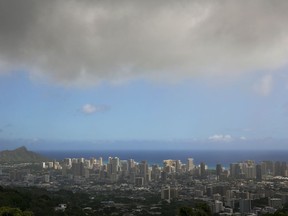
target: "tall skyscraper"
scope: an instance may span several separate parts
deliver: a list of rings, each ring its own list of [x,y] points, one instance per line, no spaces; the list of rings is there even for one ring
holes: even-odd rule
[[[205,166],[206,168],[206,166],[204,162],[201,162],[200,165],[200,175],[202,178],[206,177],[207,173],[206,172]]]
[[[217,178],[219,178],[222,172],[223,171],[222,166],[221,164],[217,164],[216,167],[216,172]]]
[[[102,166],[103,165],[103,161],[102,157],[99,157],[98,162],[99,166]]]
[[[120,170],[120,161],[118,157],[114,157],[114,159],[113,157],[111,161],[112,167],[110,168],[112,168],[111,172],[115,174],[119,172]]]
[[[262,166],[259,164],[257,164],[256,167],[256,180],[258,181],[262,181]]]
[[[282,162],[281,165],[281,175],[283,176],[287,176],[287,163],[286,162]]]
[[[176,171],[177,173],[181,172],[181,168],[182,164],[180,160],[176,160]]]
[[[72,162],[71,158],[65,158],[64,161],[65,165],[67,165],[67,167],[71,167],[72,166]]]
[[[251,179],[255,179],[256,177],[256,166],[255,162],[251,160],[248,160],[242,163],[242,171],[246,178]]]
[[[267,175],[265,176],[270,175],[274,175],[274,165],[273,161],[262,161],[261,166],[262,164],[262,175]]]
[[[120,161],[118,157],[113,157],[115,158],[110,157],[108,158],[107,171],[107,175],[109,176],[110,180],[114,182],[115,181],[118,179],[118,174],[121,169],[120,166]]]
[[[131,172],[131,171],[135,166],[135,161],[133,159],[129,159],[128,162],[128,171]]]
[[[194,159],[192,158],[188,158],[187,161],[187,171],[192,171],[194,168]]]
[[[277,176],[281,176],[282,175],[281,170],[281,163],[278,161],[276,161],[274,165],[274,175]]]
[[[156,180],[156,181],[160,179],[161,171],[160,167],[157,165],[153,165],[152,167],[151,176],[152,180]]]
[[[144,178],[144,182],[146,185],[149,179],[148,174],[148,165],[147,161],[142,161],[139,165],[140,172],[140,176]]]
[[[231,177],[236,178],[238,178],[240,176],[241,172],[241,168],[239,163],[234,163],[230,164],[230,173]]]
[[[128,164],[127,160],[121,160],[120,163],[121,171],[122,175],[125,175],[123,176],[128,175]]]
[[[82,162],[78,162],[80,163],[73,163],[72,166],[72,172],[74,176],[84,176],[85,172],[84,174],[84,163]]]

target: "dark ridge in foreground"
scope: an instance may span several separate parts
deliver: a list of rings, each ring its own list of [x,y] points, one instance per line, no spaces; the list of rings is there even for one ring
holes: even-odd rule
[[[16,163],[23,162],[23,163],[38,162],[46,161],[49,159],[39,154],[27,150],[25,146],[23,146],[13,150],[8,150],[0,151],[0,162],[3,163]]]

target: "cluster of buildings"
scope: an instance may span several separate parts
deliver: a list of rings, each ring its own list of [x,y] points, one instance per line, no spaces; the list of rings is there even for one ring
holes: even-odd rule
[[[100,182],[113,183],[120,181],[126,181],[129,183],[134,183],[138,186],[143,186],[152,181],[160,181],[165,182],[169,176],[169,175],[174,173],[181,174],[189,172],[191,174],[202,177],[207,177],[207,166],[202,162],[199,166],[195,166],[194,163],[193,158],[188,158],[186,164],[184,164],[179,160],[164,160],[162,165],[156,164],[149,166],[147,161],[136,162],[134,159],[125,160],[121,160],[117,157],[109,157],[107,163],[103,163],[102,156],[97,159],[95,158],[88,159],[82,158],[66,158],[61,163],[57,161],[49,162],[42,162],[42,169],[48,169],[61,170],[63,176],[67,176],[73,179],[81,177],[88,178],[92,175]]]
[[[229,169],[223,168],[221,164],[216,164],[215,172],[211,172],[205,163],[201,162],[198,166],[195,165],[193,158],[188,158],[186,164],[184,164],[179,160],[171,160],[173,159],[164,160],[162,165],[156,164],[149,166],[147,161],[136,162],[132,159],[126,160],[121,160],[117,157],[109,157],[107,163],[103,163],[102,156],[97,159],[95,158],[88,159],[80,158],[67,158],[61,163],[57,161],[51,162],[43,162],[42,167],[45,169],[51,168],[49,169],[61,170],[64,176],[68,175],[72,178],[76,176],[81,177],[89,178],[90,174],[92,174],[98,179],[102,181],[115,183],[119,180],[125,179],[130,183],[134,183],[140,186],[146,185],[151,181],[166,181],[168,175],[175,173],[180,174],[189,173],[196,177],[204,179],[214,174],[215,174],[218,180],[227,180],[228,178],[239,179],[253,179],[259,181],[272,179],[278,176],[281,177],[287,177],[288,175],[287,163],[278,161],[275,162],[271,161],[263,161],[259,163],[255,163],[255,161],[249,160],[237,163],[231,163]]]
[[[287,163],[285,162],[275,161],[277,162],[269,161],[262,161],[261,163],[257,164],[253,161],[249,160],[241,163],[234,163],[230,164],[230,175],[231,177],[240,179],[243,178],[255,179],[259,181],[263,180],[261,179],[265,179],[267,180],[277,176],[287,177],[288,176],[287,167]]]
[[[185,164],[178,160],[167,159],[163,161],[163,164],[155,164],[151,165],[146,161],[137,162],[133,159],[125,160],[121,160],[117,157],[109,157],[107,161],[103,161],[103,157],[86,159],[84,158],[67,158],[62,161],[43,162],[41,166],[34,169],[30,166],[18,165],[2,166],[0,169],[0,181],[2,185],[11,185],[34,186],[45,187],[51,190],[65,189],[80,190],[93,194],[102,193],[112,194],[116,190],[119,196],[125,197],[127,192],[135,194],[134,199],[145,200],[146,191],[158,197],[161,202],[169,203],[174,201],[181,202],[200,200],[208,203],[211,208],[212,212],[221,215],[259,215],[267,213],[273,213],[278,209],[282,208],[288,201],[288,179],[287,166],[286,162],[263,161],[258,164],[251,160],[235,163],[231,163],[229,168],[223,168],[221,164],[217,164],[214,169],[208,169],[207,165],[202,161],[199,165],[195,165],[193,158],[188,158]]]

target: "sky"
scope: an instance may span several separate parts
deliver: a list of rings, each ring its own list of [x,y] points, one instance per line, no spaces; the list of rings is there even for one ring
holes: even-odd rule
[[[274,1],[260,0],[201,1],[197,0],[161,1],[97,1],[83,0],[59,1],[29,0],[25,1],[11,0],[0,0],[0,149],[11,148],[18,145],[28,144],[35,148],[60,148],[70,148],[72,142],[75,149],[84,147],[80,143],[88,143],[85,148],[98,148],[100,142],[102,147],[113,149],[116,143],[121,143],[117,148],[134,148],[199,148],[236,149],[240,147],[247,148],[270,148],[287,149],[288,135],[288,27],[288,2],[284,0]]]

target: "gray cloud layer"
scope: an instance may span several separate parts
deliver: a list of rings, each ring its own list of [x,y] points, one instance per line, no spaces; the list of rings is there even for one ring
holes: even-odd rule
[[[284,0],[275,1],[259,0],[202,1],[198,0],[190,1],[109,1],[73,0],[67,1],[45,0],[0,0],[0,71],[7,71],[13,69],[25,69],[31,72],[31,77],[47,77],[64,84],[106,81],[119,82],[136,78],[159,79],[181,79],[201,74],[224,74],[274,69],[287,64],[288,48],[288,1]]]

